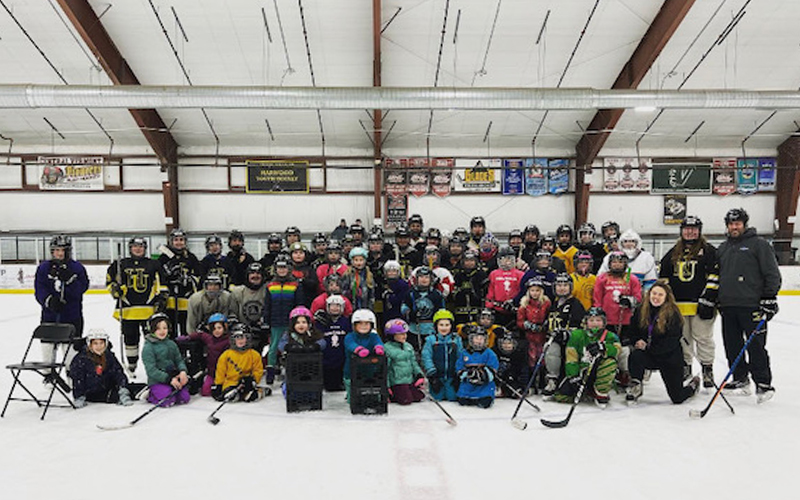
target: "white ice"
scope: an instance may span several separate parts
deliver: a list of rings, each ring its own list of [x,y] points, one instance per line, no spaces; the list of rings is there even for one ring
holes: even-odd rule
[[[613,395],[610,407],[603,411],[588,403],[580,404],[567,428],[550,430],[539,423],[539,417],[561,419],[569,406],[533,399],[542,409],[541,415],[524,405],[519,415],[530,424],[524,432],[509,424],[517,401],[499,400],[489,411],[443,403],[459,424],[451,428],[435,405],[427,401],[406,407],[391,404],[387,416],[352,416],[340,393],[326,394],[323,411],[287,415],[283,398],[277,394],[256,403],[228,405],[219,412],[220,424],[212,427],[205,419],[217,404],[207,398],[194,397],[188,405],[156,410],[132,428],[116,431],[98,431],[96,424],[126,423],[150,408],[144,401],[127,408],[94,403],[79,411],[52,407],[43,423],[34,403],[12,402],[0,426],[0,490],[4,499],[221,499],[225,498],[306,499],[498,499],[502,498],[585,499],[794,499],[795,483],[790,471],[799,448],[800,384],[797,370],[800,296],[781,296],[779,314],[769,325],[768,344],[777,392],[773,400],[758,406],[754,396],[728,396],[737,413],[733,416],[720,399],[702,421],[689,418],[689,409],[704,407],[713,393],[703,392],[682,405],[671,405],[657,373],[646,386],[641,405],[628,408],[621,395]],[[19,361],[40,313],[32,295],[0,295],[0,322],[3,344],[0,355],[2,366]],[[85,303],[86,328],[105,327],[116,339],[119,326],[111,317],[113,302],[105,295],[87,295]],[[716,327],[717,350],[715,373],[718,382],[727,372],[718,321]],[[13,379],[6,369],[0,375],[0,397],[6,398]],[[45,391],[40,382],[30,378],[32,387]]]

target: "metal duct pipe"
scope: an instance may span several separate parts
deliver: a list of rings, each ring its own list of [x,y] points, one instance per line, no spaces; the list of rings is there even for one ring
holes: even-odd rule
[[[702,90],[600,90],[584,88],[457,88],[320,87],[316,88],[300,87],[160,86],[0,85],[0,108],[119,108],[123,109],[156,108],[279,109],[308,109],[483,110],[568,110],[652,107],[663,109],[697,109],[701,108],[734,109],[800,109],[800,91]]]

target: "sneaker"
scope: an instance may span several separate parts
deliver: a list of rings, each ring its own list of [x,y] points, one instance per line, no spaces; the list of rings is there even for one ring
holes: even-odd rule
[[[759,383],[756,385],[756,389],[757,403],[760,404],[770,400],[775,395],[775,389],[771,385]]]
[[[548,397],[553,396],[557,389],[557,378],[548,376],[546,384],[542,392],[543,396]]]
[[[715,386],[713,373],[713,369],[712,365],[702,365],[702,380],[704,388],[710,388]]]
[[[630,403],[636,402],[643,394],[643,389],[642,384],[639,380],[633,379],[630,384],[626,390],[626,400]]]
[[[733,380],[725,385],[724,389],[729,393],[743,395],[749,395],[751,394],[749,378],[745,378],[744,380]]]

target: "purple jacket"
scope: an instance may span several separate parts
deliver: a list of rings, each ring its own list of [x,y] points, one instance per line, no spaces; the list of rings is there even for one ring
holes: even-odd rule
[[[36,301],[42,306],[41,322],[50,322],[73,323],[82,319],[82,303],[83,295],[89,287],[89,279],[85,268],[80,262],[70,259],[60,264],[51,260],[43,261],[37,268],[34,285]],[[60,312],[54,311],[46,306],[46,302],[49,296],[53,296],[53,300],[63,300],[64,304]]]
[[[219,358],[224,351],[230,347],[230,341],[229,334],[226,333],[220,337],[214,337],[211,333],[197,331],[188,335],[182,336],[176,339],[179,343],[185,340],[200,340],[206,346],[207,352],[207,374],[213,378],[216,373],[216,369]]]

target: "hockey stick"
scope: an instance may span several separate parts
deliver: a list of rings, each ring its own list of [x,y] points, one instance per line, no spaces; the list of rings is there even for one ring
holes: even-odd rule
[[[725,395],[720,392],[720,395],[725,403],[733,414],[735,414],[734,409],[727,399]],[[693,358],[699,362],[700,362],[702,369],[702,364],[694,351],[690,351]],[[713,386],[718,390],[720,386],[712,379]],[[685,337],[681,337],[684,343],[688,346],[689,344]]]
[[[497,372],[493,370],[493,373],[496,380],[510,391],[518,398],[522,399],[526,403],[533,408],[538,412],[542,411],[537,405],[529,400],[517,389],[512,386],[506,381],[502,378],[501,378]]]
[[[523,398],[521,398],[511,418],[511,424],[516,428],[520,430],[525,430],[527,427],[527,422],[516,418],[523,402],[527,400],[527,395],[539,371],[546,352],[549,347],[553,343],[554,337],[551,336],[542,348],[542,351],[538,358],[531,375],[527,383],[525,388],[522,392]]]
[[[217,425],[220,421],[220,419],[214,415],[229,402],[233,399],[224,398],[226,399],[207,417],[207,421],[213,425]],[[235,391],[233,394],[236,395]]]
[[[695,418],[703,418],[707,413],[716,400],[718,396],[722,394],[722,391],[726,386],[734,371],[743,357],[745,352],[754,338],[762,329],[766,323],[766,319],[762,317],[762,318],[747,339],[744,345],[738,354],[725,377],[706,407],[702,410],[691,409],[689,413],[690,417]]]
[[[163,404],[166,401],[177,394],[182,388],[172,390],[172,392],[160,400],[152,407],[135,419],[127,423],[114,425],[105,425],[97,424],[97,428],[101,430],[119,430],[132,427],[141,420]]]
[[[603,357],[603,354],[598,354],[593,360],[590,369],[583,379],[566,418],[560,421],[551,421],[543,419],[540,419],[541,423],[547,427],[554,428],[562,428],[567,426],[573,414],[576,407],[579,403],[582,397],[588,382],[593,379]],[[599,341],[601,343],[605,341],[608,330],[605,330]]]
[[[433,402],[442,412],[446,416],[446,420],[448,424],[452,426],[456,426],[457,422],[446,410],[438,401],[431,396],[429,392],[426,391],[421,388],[418,389],[425,395],[426,399]],[[430,380],[425,376],[426,383],[430,386]]]

